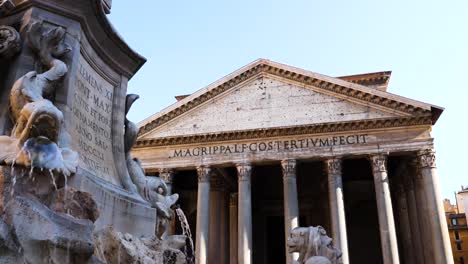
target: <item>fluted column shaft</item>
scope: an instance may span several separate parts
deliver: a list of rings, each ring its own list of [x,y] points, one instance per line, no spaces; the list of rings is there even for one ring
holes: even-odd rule
[[[333,240],[335,245],[339,247],[342,252],[342,258],[343,264],[349,264],[349,255],[348,250],[347,237],[344,202],[343,195],[342,170],[342,163],[341,159],[330,159],[325,161],[325,165],[328,177],[329,199],[329,204],[331,213],[332,231]]]
[[[195,264],[204,264],[208,263],[209,245],[210,214],[210,177],[211,169],[208,167],[197,167],[198,179],[197,209],[196,236]]]
[[[230,196],[230,251],[230,264],[238,264],[238,194],[233,192]]]
[[[402,242],[401,252],[398,252],[402,255],[403,263],[417,263],[417,260],[415,258],[414,243],[417,240],[412,238],[410,221],[409,216],[407,204],[407,195],[405,191],[403,182],[402,182],[400,177],[393,186],[395,186],[395,203],[396,213],[398,216],[399,234],[401,244]]]
[[[421,264],[425,263],[424,253],[422,239],[421,217],[423,210],[419,208],[417,202],[415,193],[414,174],[408,174],[404,179],[404,189],[406,193],[406,198],[408,211],[408,215],[410,223],[411,230],[411,234],[413,245],[413,250],[414,256],[416,260],[415,264]]]
[[[229,210],[228,206],[229,202],[229,194],[227,190],[227,185],[223,178],[215,173],[213,173],[210,178],[210,230],[210,237],[209,246],[210,250],[209,257],[209,263],[225,264],[229,263]]]
[[[296,173],[296,168],[297,162],[294,160],[288,159],[290,160],[284,160],[281,162],[283,174],[284,207],[285,233],[285,241],[287,241],[290,236],[291,230],[299,226],[299,210],[298,205]],[[298,253],[289,253],[288,247],[289,246],[285,245],[286,259],[286,263],[290,264],[294,262],[298,257]]]
[[[173,191],[173,185],[172,187],[174,175],[174,170],[170,169],[163,169],[161,170],[160,171],[159,176],[165,183],[167,187],[167,195],[171,195]],[[164,238],[170,235],[174,235],[175,233],[175,218],[172,218],[171,220],[167,222],[166,228],[166,232],[163,235]]]
[[[431,241],[433,252],[433,263],[438,264],[447,263],[452,264],[454,263],[445,215],[441,197],[439,192],[438,179],[436,172],[435,153],[433,150],[429,149],[430,150],[425,150],[418,153],[418,160],[419,172],[424,184],[424,192],[427,203],[428,210],[426,212],[426,216],[429,220],[429,227],[431,231]]]
[[[399,264],[399,259],[397,241],[394,219],[387,170],[387,156],[382,154],[369,157],[372,165],[376,196],[381,241],[381,245],[383,258],[385,264]]]
[[[239,264],[248,264],[252,263],[252,216],[251,193],[251,166],[248,164],[241,164],[237,165],[238,177],[238,223],[238,258]]]

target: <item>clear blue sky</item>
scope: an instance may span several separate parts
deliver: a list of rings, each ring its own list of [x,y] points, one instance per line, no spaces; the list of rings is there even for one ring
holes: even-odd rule
[[[175,102],[174,95],[189,94],[258,58],[265,58],[323,74],[334,76],[386,70],[393,70],[389,88],[390,92],[447,108],[433,129],[436,144],[438,170],[442,195],[453,200],[453,191],[460,189],[460,185],[468,185],[468,173],[465,166],[468,162],[465,156],[468,150],[467,123],[468,88],[465,80],[468,69],[468,0],[430,1],[373,1],[299,0],[279,1],[275,0],[199,1],[132,1],[114,0],[110,19],[117,30],[134,50],[146,57],[148,61],[129,84],[129,93],[137,93],[142,97],[133,107],[130,116],[134,121],[139,121]]]

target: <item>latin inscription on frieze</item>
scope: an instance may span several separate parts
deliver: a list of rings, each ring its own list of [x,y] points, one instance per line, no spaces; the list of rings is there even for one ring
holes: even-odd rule
[[[73,121],[72,122],[71,134],[73,138],[74,148],[79,153],[80,159],[80,166],[97,176],[113,183],[118,183],[112,150],[112,118],[113,96],[114,87],[94,70],[84,58],[80,57],[78,68],[77,72],[72,84],[73,97],[72,110]]]
[[[230,144],[218,145],[203,147],[199,147],[180,149],[175,149],[171,158],[207,156],[233,154],[265,152],[278,152],[310,149],[319,148],[327,148],[336,146],[340,146],[362,144],[366,144],[368,141],[368,134],[361,134],[359,135],[350,135],[338,136],[294,139],[269,141],[238,144]]]

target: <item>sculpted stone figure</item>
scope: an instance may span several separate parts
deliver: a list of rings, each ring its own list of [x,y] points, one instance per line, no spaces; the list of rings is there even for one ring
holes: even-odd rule
[[[158,177],[152,177],[146,176],[139,160],[131,157],[130,151],[136,141],[138,133],[138,126],[126,118],[125,123],[124,149],[125,151],[127,166],[129,175],[132,182],[128,183],[128,186],[134,185],[142,198],[150,203],[157,211],[158,215],[156,227],[156,236],[161,239],[166,230],[168,221],[174,217],[174,213],[171,207],[178,201],[178,194],[168,195],[168,189],[164,181]],[[133,102],[137,100],[139,96],[135,94],[128,94],[126,99],[126,112],[127,114]]]
[[[69,136],[64,128],[62,112],[48,98],[52,97],[62,78],[68,71],[67,65],[59,59],[71,49],[64,43],[65,29],[58,27],[47,27],[39,22],[33,22],[26,30],[27,42],[46,70],[42,74],[35,71],[28,72],[16,81],[11,90],[9,100],[10,114],[14,125],[10,135],[0,136],[0,165],[9,167],[0,167],[0,191],[1,195],[0,220],[0,263],[26,263],[49,264],[69,263],[73,264],[84,263],[102,263],[93,257],[94,245],[92,238],[93,224],[99,216],[97,205],[90,194],[67,187],[67,177],[76,172],[78,161],[78,154],[69,148]]]
[[[338,249],[333,246],[331,238],[327,236],[325,229],[320,226],[315,227],[300,227],[294,228],[291,232],[291,236],[288,240],[287,243],[290,253],[297,252],[299,253],[299,260],[294,264],[342,264],[341,253]]]
[[[63,43],[65,32],[63,28],[57,27],[47,30],[41,22],[33,22],[27,29],[27,40],[32,50],[37,53],[41,63],[48,69],[42,73],[34,71],[29,72],[15,82],[10,93],[10,113],[14,126],[11,132],[11,136],[0,136],[0,164],[29,166],[52,170],[54,170],[67,176],[75,172],[78,164],[78,155],[68,147],[69,137],[63,126],[63,113],[47,98],[54,93],[58,82],[68,71],[67,65],[62,61],[58,59],[71,50],[67,45]],[[42,159],[30,160],[33,153],[37,154]]]

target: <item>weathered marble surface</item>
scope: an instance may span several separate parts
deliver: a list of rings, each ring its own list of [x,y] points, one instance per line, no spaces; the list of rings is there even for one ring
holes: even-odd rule
[[[115,231],[112,227],[108,227],[94,234],[94,238],[96,242],[96,256],[102,261],[108,264],[118,264],[122,263],[135,264],[151,264],[155,263],[174,264],[182,264],[186,263],[186,257],[180,249],[184,247],[186,238],[185,236],[173,236],[164,241],[156,239],[140,238],[135,237],[129,234],[124,234]]]
[[[220,132],[225,131],[291,126],[318,123],[335,122],[378,118],[395,117],[394,113],[386,112],[351,102],[307,88],[292,83],[285,80],[279,80],[267,77],[262,77],[232,88],[227,93],[215,98],[208,103],[201,105],[197,109],[159,127],[141,138],[151,138]]]

